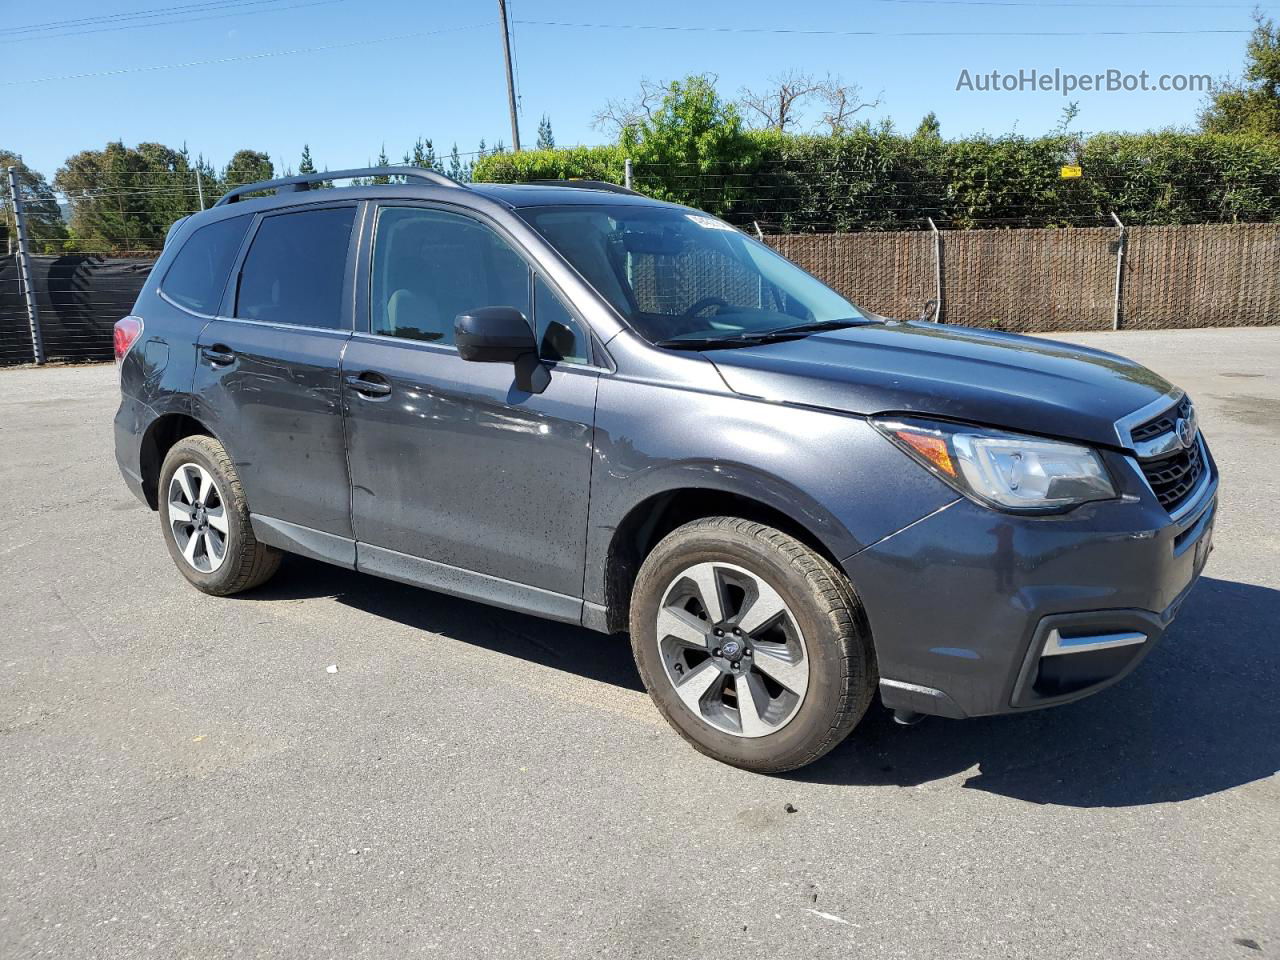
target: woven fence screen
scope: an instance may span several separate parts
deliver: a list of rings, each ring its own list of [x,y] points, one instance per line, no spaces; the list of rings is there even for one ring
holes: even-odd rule
[[[77,254],[54,257],[40,256],[31,257],[32,278],[46,360],[70,362],[110,361],[113,356],[113,327],[116,321],[129,313],[155,260]],[[31,336],[25,301],[21,293],[14,256],[0,257],[0,365],[33,362]]]
[[[858,304],[875,313],[896,318],[913,318],[918,316],[926,301],[934,296],[935,284],[933,243],[931,234],[918,232],[868,232],[864,233],[801,234],[769,236],[766,241],[784,256],[803,267]]]
[[[1110,329],[1114,320],[1119,231],[1113,228],[944,231],[941,236],[943,322],[1027,333]],[[1229,224],[1130,228],[1125,253],[1120,317],[1123,330],[1280,324],[1280,224]],[[767,243],[868,310],[896,318],[913,319],[937,293],[934,236],[928,231],[775,235]],[[111,359],[112,324],[129,312],[154,260],[83,255],[31,258],[45,354],[51,360],[87,362]],[[32,362],[29,326],[13,256],[0,257],[0,365]]]
[[[943,318],[946,323],[1029,333],[1110,329],[1114,319],[1119,230],[1111,228],[944,231],[941,237]],[[1121,328],[1133,329],[1280,324],[1280,224],[1234,224],[1130,228],[1128,233],[1122,289]],[[934,246],[929,232],[864,233],[768,236],[769,244],[858,303],[877,313],[904,319],[915,318],[936,290]]]
[[[1269,224],[1233,224],[1229,225],[1140,227],[1130,230],[1124,281],[1122,327],[1145,329],[1280,324],[1280,226]]]

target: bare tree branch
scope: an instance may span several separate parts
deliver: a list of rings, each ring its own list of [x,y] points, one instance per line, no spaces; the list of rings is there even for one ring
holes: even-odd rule
[[[824,81],[818,81],[810,74],[794,69],[770,79],[770,87],[758,93],[744,87],[740,95],[740,102],[743,107],[756,115],[762,126],[785,133],[800,122],[803,106],[810,99],[823,90]]]
[[[593,115],[591,123],[592,128],[610,134],[616,138],[627,128],[652,118],[654,110],[659,106],[666,91],[665,85],[642,77],[638,95],[630,98],[611,99]]]
[[[864,110],[874,109],[880,105],[881,99],[878,95],[875,100],[867,101],[861,100],[861,89],[857,83],[844,84],[839,77],[833,78],[829,76],[818,85],[817,95],[826,105],[822,120],[833,136],[843,133],[852,128],[855,115]]]

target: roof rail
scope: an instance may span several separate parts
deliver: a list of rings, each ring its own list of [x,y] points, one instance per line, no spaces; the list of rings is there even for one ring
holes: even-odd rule
[[[641,196],[638,192],[621,185],[605,181],[588,179],[578,179],[544,179],[528,181],[533,185],[556,186],[598,190],[615,193]]]
[[[216,202],[215,206],[236,202],[245,194],[267,191],[278,193],[307,191],[328,181],[361,177],[394,176],[419,180],[438,185],[465,189],[463,184],[437,171],[407,166],[383,166],[334,171],[327,171],[263,181],[244,185],[233,189],[225,194]]]

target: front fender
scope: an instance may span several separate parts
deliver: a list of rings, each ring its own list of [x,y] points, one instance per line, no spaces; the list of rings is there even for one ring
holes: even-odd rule
[[[586,552],[585,600],[598,604],[606,602],[605,569],[613,534],[632,509],[658,494],[691,489],[721,491],[754,500],[785,514],[807,529],[836,558],[842,560],[956,499],[955,492],[913,462],[861,417],[767,402],[731,394],[693,391],[686,387],[603,378],[598,395],[594,462]]]

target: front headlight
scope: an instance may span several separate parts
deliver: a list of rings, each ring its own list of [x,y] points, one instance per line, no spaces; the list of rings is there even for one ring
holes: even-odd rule
[[[871,420],[878,430],[918,461],[961,492],[989,506],[1004,510],[1038,512],[1060,511],[1090,501],[1110,499],[1118,495],[1101,457],[1089,447],[958,424],[912,418],[882,418]]]

